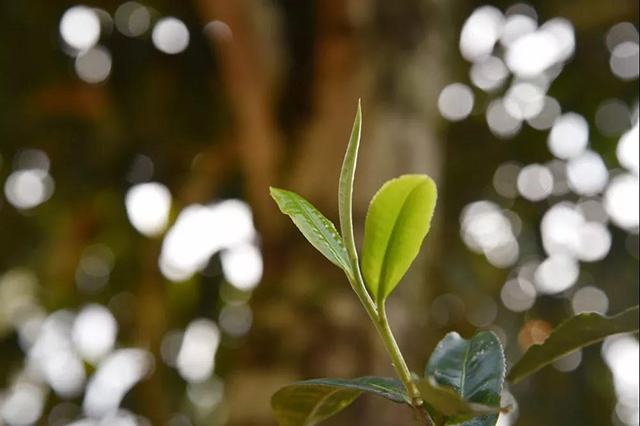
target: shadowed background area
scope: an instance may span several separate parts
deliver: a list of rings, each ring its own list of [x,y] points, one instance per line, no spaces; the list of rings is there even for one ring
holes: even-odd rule
[[[148,426],[275,425],[268,399],[282,384],[301,379],[393,374],[393,368],[366,315],[341,272],[313,250],[268,196],[270,184],[297,191],[337,223],[337,179],[359,97],[363,99],[364,129],[354,195],[355,238],[360,245],[369,200],[384,181],[405,173],[428,173],[438,184],[439,198],[432,230],[416,262],[387,303],[390,321],[411,369],[419,373],[437,342],[450,330],[469,338],[478,329],[493,330],[503,342],[509,365],[531,344],[540,343],[559,322],[577,312],[617,313],[638,302],[638,80],[639,70],[638,1],[627,0],[538,1],[534,3],[427,0],[281,0],[101,1],[7,0],[0,7],[0,425]],[[503,393],[503,403],[517,408],[499,419],[499,426],[639,426],[637,336],[625,335],[571,354]],[[326,425],[408,425],[413,421],[409,410],[366,395]]]

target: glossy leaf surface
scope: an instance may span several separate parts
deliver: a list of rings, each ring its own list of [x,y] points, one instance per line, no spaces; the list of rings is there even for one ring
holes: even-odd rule
[[[437,194],[435,183],[426,175],[405,175],[385,183],[372,200],[366,220],[362,267],[364,277],[369,290],[377,301],[385,300],[402,278],[417,255],[423,240],[428,233],[436,202]]]
[[[410,400],[401,382],[397,379],[370,376],[350,380],[342,379],[319,379],[293,383],[279,390],[272,398],[272,407],[277,420],[280,426],[308,426],[315,425],[332,416],[348,406],[364,392],[375,394],[397,403],[405,403],[410,404]]]
[[[436,411],[447,419],[446,424],[450,424],[478,419],[476,423],[465,422],[464,425],[473,424],[477,425],[492,424],[481,419],[483,418],[491,417],[496,417],[501,408],[495,406],[491,406],[470,402],[465,400],[458,394],[454,388],[446,386],[439,386],[436,382],[434,378],[427,378],[416,381],[417,386],[423,399]]]
[[[332,222],[320,213],[312,204],[302,197],[293,192],[271,187],[270,192],[272,197],[276,202],[283,213],[289,216],[309,242],[328,259],[333,263],[341,268],[349,275],[351,275],[351,270],[346,250],[343,241]]]
[[[439,343],[433,353],[426,367],[425,376],[434,379],[437,385],[450,388],[464,401],[496,408],[500,406],[501,393],[505,374],[505,360],[502,347],[496,335],[491,332],[479,332],[469,340],[465,340],[456,333],[449,333]],[[475,418],[463,424],[466,426],[492,426],[496,424],[498,415],[494,414]]]
[[[532,345],[512,368],[509,373],[508,380],[515,383],[568,354],[583,347],[599,342],[612,335],[622,333],[637,332],[639,328],[639,309],[638,305],[612,317],[606,317],[596,313],[583,313],[572,317],[558,326],[541,345]]]

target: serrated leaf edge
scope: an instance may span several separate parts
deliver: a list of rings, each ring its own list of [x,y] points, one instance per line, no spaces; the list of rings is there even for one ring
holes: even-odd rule
[[[287,211],[278,201],[274,193],[280,192],[293,195],[291,199],[298,207],[307,220],[315,225],[314,232],[324,241],[326,246],[336,259],[337,263],[330,259],[329,260],[337,266],[344,270],[347,274],[351,274],[351,268],[348,260],[348,256],[343,239],[340,236],[334,224],[307,200],[295,192],[274,187],[270,187],[270,193],[283,214],[291,217],[292,212]],[[342,249],[342,253],[337,252],[330,241],[336,242],[338,246]],[[313,211],[309,212],[305,203],[306,203],[319,215],[318,219],[313,213]],[[328,234],[322,231],[326,228],[330,230]],[[294,220],[294,224],[298,227]]]

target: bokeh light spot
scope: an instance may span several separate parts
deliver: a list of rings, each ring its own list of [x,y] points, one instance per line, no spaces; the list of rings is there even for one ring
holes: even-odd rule
[[[632,172],[637,176],[640,174],[639,153],[640,138],[638,121],[636,121],[632,129],[624,134],[619,140],[616,152],[618,160],[622,166]]]
[[[221,259],[224,276],[233,286],[241,290],[246,291],[251,290],[257,286],[262,278],[263,268],[262,256],[259,249],[252,244],[247,243],[224,250],[221,254]]]
[[[527,34],[513,41],[508,47],[505,58],[506,64],[513,73],[521,77],[533,77],[538,75],[556,63],[558,56],[558,48],[556,40],[551,34],[542,31],[538,31],[533,33]]]
[[[556,99],[548,96],[545,96],[542,107],[536,115],[527,119],[528,124],[532,127],[538,130],[546,130],[552,127],[557,118],[559,117],[562,111],[560,104]]]
[[[150,21],[151,17],[149,11],[145,6],[133,1],[128,1],[119,6],[114,15],[116,28],[124,35],[130,37],[136,37],[145,33],[148,29],[150,25]]]
[[[45,394],[43,390],[33,384],[27,383],[20,383],[13,387],[10,391],[0,402],[0,416],[8,425],[27,426],[36,423],[43,413],[45,401]]]
[[[208,34],[218,40],[230,41],[233,37],[233,33],[230,27],[226,23],[219,20],[215,20],[207,24],[204,29],[206,34]]]
[[[535,303],[537,294],[534,285],[527,280],[519,279],[511,279],[505,283],[501,290],[500,295],[501,300],[506,308],[514,312],[524,312],[530,309]]]
[[[631,232],[637,233],[639,224],[639,183],[637,175],[623,174],[612,179],[610,184],[605,193],[605,206],[607,211],[615,224],[624,229]]]
[[[610,232],[606,226],[601,223],[595,222],[590,222],[583,224],[579,230],[579,238],[580,244],[578,254],[578,258],[585,262],[593,262],[602,260],[607,256],[611,248],[612,242],[612,237]]]
[[[540,344],[544,342],[551,333],[552,329],[551,325],[546,321],[538,319],[531,319],[524,324],[518,335],[518,342],[522,351],[524,351],[534,344]]]
[[[519,247],[512,223],[506,212],[502,211],[496,204],[486,201],[479,201],[466,206],[461,213],[461,234],[464,242],[470,249],[477,253],[483,253],[491,264],[499,268],[506,268],[511,266],[517,261],[519,254]]]
[[[581,115],[569,112],[562,115],[555,121],[548,138],[548,146],[550,150],[557,158],[564,159],[568,159],[579,155],[586,149],[589,138],[589,129],[587,121]]]
[[[523,36],[535,32],[538,26],[536,20],[528,16],[519,14],[513,14],[507,17],[500,39],[503,46],[507,46]]]
[[[505,107],[511,116],[521,120],[532,119],[542,112],[545,102],[545,96],[542,90],[537,86],[531,83],[521,82],[513,85],[506,94],[504,100]]]
[[[517,180],[519,174],[522,168],[518,163],[508,162],[500,165],[496,170],[493,177],[493,185],[497,193],[507,198],[514,198],[518,195]]]
[[[626,42],[631,42],[640,43],[640,36],[637,29],[632,23],[628,22],[622,22],[612,26],[607,33],[606,38],[606,44],[609,50],[612,51],[620,44]]]
[[[19,170],[12,173],[5,182],[4,190],[8,202],[16,208],[20,210],[29,210],[41,204],[46,201],[52,196],[54,188],[54,182],[50,175],[46,172],[36,169],[29,170]]]
[[[590,196],[600,193],[604,190],[608,182],[609,175],[608,170],[600,155],[592,151],[587,151],[579,156],[571,159],[567,164],[567,174],[569,185],[573,191],[581,195]]]
[[[89,381],[83,402],[83,409],[86,415],[99,418],[115,411],[128,391],[138,382],[152,372],[154,360],[151,354],[141,349],[120,349],[115,351],[100,363],[97,370]]]
[[[440,94],[438,100],[438,107],[442,116],[451,121],[459,121],[465,119],[471,113],[474,102],[474,98],[472,90],[467,86],[461,83],[454,83],[445,87]]]
[[[79,5],[68,9],[62,16],[59,27],[61,37],[68,46],[80,52],[86,51],[95,45],[98,41],[100,37],[100,19],[94,10],[85,6]]]
[[[601,133],[608,136],[620,134],[631,128],[631,114],[627,105],[622,101],[618,99],[608,99],[600,104],[596,112],[595,119],[596,126]]]
[[[172,200],[170,190],[165,186],[156,182],[137,184],[129,189],[125,198],[125,202],[128,218],[137,231],[146,236],[152,237],[162,234],[167,227]]]
[[[504,22],[504,17],[501,11],[492,6],[482,6],[474,11],[464,24],[462,30],[460,40],[460,49],[463,57],[472,62],[483,59],[491,53],[495,44],[500,36]]]
[[[520,130],[522,126],[522,121],[510,114],[505,106],[503,99],[494,99],[489,105],[486,112],[486,116],[487,122],[492,133],[498,137],[507,139],[516,135]]]
[[[639,74],[640,68],[639,70],[640,47],[637,42],[624,42],[617,45],[611,53],[610,64],[611,69],[615,76],[624,81],[628,81],[637,79]]]
[[[234,337],[240,337],[246,334],[250,330],[252,323],[252,312],[248,305],[244,304],[239,305],[227,305],[221,310],[219,318],[219,323],[222,330],[227,334]]]
[[[173,281],[184,281],[190,277],[196,272],[203,269],[212,255],[220,250],[233,248],[243,244],[253,242],[257,234],[253,224],[252,212],[247,204],[238,200],[226,200],[209,206],[193,205],[185,207],[179,215],[175,223],[165,236],[159,262],[162,273]]]
[[[205,319],[197,319],[190,323],[185,332],[180,350],[176,360],[176,364],[179,374],[187,381],[193,383],[200,383],[208,379],[213,372],[215,355],[217,351],[220,339],[220,333],[216,324],[209,320]]]
[[[539,164],[531,164],[521,169],[518,175],[517,182],[517,186],[520,193],[524,198],[535,202],[540,201],[548,197],[552,192],[554,184],[552,172],[547,167]]]
[[[83,308],[76,318],[73,326],[72,337],[75,345],[78,351],[84,359],[94,364],[108,354],[114,348],[118,327],[115,319],[108,309],[100,305],[92,304]]]
[[[79,78],[88,83],[94,84],[103,82],[108,78],[111,72],[112,62],[110,51],[102,46],[97,46],[78,55],[75,61],[75,69]]]
[[[154,44],[157,49],[167,54],[177,54],[183,52],[188,46],[190,38],[189,32],[185,24],[179,19],[171,17],[160,19],[154,26],[152,34],[152,39]]]
[[[501,59],[494,56],[488,56],[485,60],[474,62],[470,69],[470,79],[475,86],[487,92],[495,91],[501,87],[509,75],[509,71],[504,63]]]
[[[588,286],[580,289],[573,295],[571,302],[574,313],[577,314],[585,312],[597,312],[603,315],[607,313],[609,305],[609,300],[605,292],[597,287]]]
[[[563,255],[555,255],[548,258],[541,263],[535,273],[535,282],[537,290],[541,293],[546,294],[556,294],[568,289],[576,283],[580,273],[580,268],[578,263],[571,257]]]
[[[602,355],[605,361],[612,373],[615,390],[618,402],[616,408],[616,414],[625,424],[630,425],[637,424],[637,420],[639,413],[638,394],[640,386],[639,374],[640,354],[639,346],[637,338],[629,335],[618,335],[607,338],[602,347]]]

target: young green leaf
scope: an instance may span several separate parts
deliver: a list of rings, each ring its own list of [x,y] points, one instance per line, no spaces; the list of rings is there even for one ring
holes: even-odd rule
[[[478,422],[464,422],[464,426],[472,425],[482,426],[491,424],[495,424],[495,420],[491,423],[482,422],[481,418],[497,418],[497,413],[501,411],[500,407],[480,404],[465,400],[451,387],[438,385],[435,379],[432,377],[419,380],[415,382],[423,399],[438,413],[446,419],[446,424],[458,423],[472,419]]]
[[[423,240],[428,233],[436,202],[437,194],[436,186],[432,179],[425,175],[405,175],[385,183],[372,200],[366,220],[362,266],[365,281],[374,298],[379,302],[384,301],[400,281],[417,255]]]
[[[411,401],[401,381],[397,379],[378,377],[363,377],[350,380],[336,379],[319,379],[293,383],[279,390],[272,398],[272,407],[279,426],[310,426],[315,425],[332,416],[348,406],[364,392],[375,394],[397,403],[411,404]]]
[[[606,317],[596,313],[584,313],[573,316],[558,326],[541,345],[532,345],[512,368],[507,378],[511,383],[516,383],[547,365],[576,350],[603,340],[608,336],[621,333],[633,333],[639,331],[639,307],[635,306],[613,317]]]
[[[272,197],[276,202],[283,213],[289,216],[309,242],[328,259],[333,263],[344,270],[350,276],[352,276],[351,268],[345,248],[343,240],[337,232],[333,223],[324,216],[310,203],[305,199],[293,192],[271,187],[270,192]]]
[[[452,388],[459,397],[468,402],[498,408],[500,404],[501,394],[505,373],[505,360],[502,347],[496,335],[491,332],[479,332],[469,340],[462,339],[457,333],[453,332],[446,335],[436,347],[426,367],[425,376],[434,380],[437,385]],[[497,421],[497,413],[477,418],[470,422],[464,423],[465,426],[494,426]],[[431,402],[426,395],[422,395],[426,401]]]
[[[353,263],[357,265],[357,252],[355,246],[355,241],[353,231],[352,204],[353,185],[355,174],[361,131],[362,120],[361,105],[359,100],[355,118],[345,157],[343,161],[339,183],[339,189],[338,193],[339,203],[340,228],[344,239],[349,257],[354,261]]]

